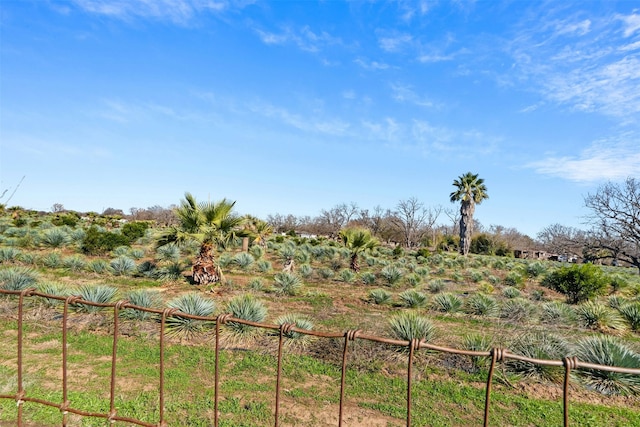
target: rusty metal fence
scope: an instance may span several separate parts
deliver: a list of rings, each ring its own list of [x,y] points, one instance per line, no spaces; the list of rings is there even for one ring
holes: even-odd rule
[[[279,331],[276,385],[274,404],[274,427],[279,426],[283,347],[286,335],[292,332],[323,338],[343,338],[338,426],[342,427],[345,398],[345,382],[350,341],[365,340],[408,349],[408,357],[406,381],[406,425],[410,427],[412,422],[412,370],[415,352],[423,349],[450,354],[490,358],[490,364],[486,381],[483,425],[488,427],[493,378],[496,365],[509,359],[545,366],[564,367],[563,398],[563,420],[565,427],[569,425],[569,388],[571,371],[580,368],[636,375],[640,375],[640,369],[623,368],[582,362],[575,357],[567,357],[561,360],[534,359],[511,353],[507,349],[495,348],[489,351],[469,351],[433,345],[419,340],[404,341],[369,335],[360,330],[351,330],[344,332],[324,332],[301,329],[292,324],[277,325],[253,322],[223,314],[213,317],[194,316],[169,308],[161,310],[137,306],[123,300],[115,303],[97,303],[85,300],[77,296],[62,297],[39,292],[32,288],[22,291],[12,291],[0,290],[0,294],[18,296],[17,343],[17,389],[15,394],[0,394],[0,399],[13,399],[17,405],[17,426],[21,427],[24,423],[22,406],[26,401],[59,409],[62,414],[62,425],[66,427],[68,414],[105,419],[112,423],[118,421],[146,427],[164,427],[168,425],[165,416],[165,329],[167,318],[174,316],[190,319],[215,322],[214,398],[214,427],[218,426],[219,418],[218,403],[220,398],[219,339],[221,326],[229,321],[264,329]],[[72,407],[68,398],[67,351],[67,339],[69,306],[79,304],[113,309],[113,349],[111,359],[110,396],[109,412],[105,413],[88,412]],[[119,416],[115,406],[117,367],[117,348],[119,332],[119,312],[124,309],[133,309],[156,314],[160,316],[159,353],[159,414],[157,422],[151,423],[132,418]],[[23,383],[23,341],[24,331],[23,322],[26,297],[40,297],[64,302],[62,320],[62,402],[54,402],[28,396]]]

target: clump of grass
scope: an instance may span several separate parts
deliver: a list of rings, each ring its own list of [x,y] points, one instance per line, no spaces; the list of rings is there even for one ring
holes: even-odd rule
[[[640,369],[640,355],[632,350],[620,340],[614,337],[606,335],[597,335],[581,339],[576,344],[576,355],[579,360],[590,363],[627,368]],[[640,376],[628,374],[603,371],[595,369],[579,369],[578,378],[588,388],[606,395],[635,395],[640,394]]]
[[[493,339],[487,336],[475,333],[468,334],[463,337],[462,345],[462,349],[468,351],[489,352],[493,347]],[[470,356],[474,372],[477,371],[487,366],[489,362],[489,358],[480,356]]]
[[[617,310],[618,309],[625,303],[628,301],[623,297],[619,295],[615,294],[614,295],[610,295],[608,298],[607,303],[609,307]]]
[[[85,269],[87,264],[86,258],[81,255],[77,254],[64,258],[62,262],[65,268],[71,271],[76,272],[81,271]]]
[[[98,285],[94,286],[84,285],[78,289],[78,295],[84,300],[90,302],[101,304],[108,304],[113,301],[117,292],[117,288],[106,285]],[[104,307],[80,303],[76,303],[74,306],[76,311],[87,313],[96,313],[105,309]]]
[[[457,295],[450,293],[441,293],[434,296],[431,305],[434,310],[447,313],[454,313],[459,312],[463,304],[462,300]]]
[[[421,277],[416,274],[411,274],[406,276],[406,280],[407,284],[414,287],[418,286],[421,282]]]
[[[156,259],[160,261],[175,262],[179,261],[181,254],[180,247],[174,243],[169,243],[164,245],[157,248],[156,251]]]
[[[376,277],[374,273],[370,272],[365,272],[361,274],[360,278],[363,284],[367,285],[371,285],[375,283]]]
[[[342,281],[346,283],[350,283],[354,281],[356,277],[356,273],[349,269],[343,269],[342,271],[341,269],[339,276]]]
[[[419,315],[413,311],[403,311],[392,316],[389,321],[389,326],[392,337],[399,340],[410,341],[414,339],[423,340],[427,342],[431,341],[435,334],[435,328],[431,322],[425,317]]]
[[[87,271],[92,272],[97,274],[101,274],[106,272],[109,271],[109,266],[108,262],[102,259],[96,259],[89,261],[86,267]]]
[[[54,227],[43,231],[40,236],[39,243],[43,246],[51,248],[59,248],[63,247],[67,245],[71,242],[71,238],[67,232],[60,228]]]
[[[51,282],[46,282],[38,284],[37,289],[41,292],[49,295],[61,297],[67,297],[73,294],[73,290],[59,283]],[[46,307],[52,308],[61,305],[64,301],[51,298],[42,298],[41,303]]]
[[[274,285],[273,287],[276,294],[281,295],[287,295],[292,296],[297,294],[302,286],[302,281],[299,276],[292,273],[284,272],[278,272],[274,277]]]
[[[499,307],[495,299],[486,295],[478,293],[473,295],[468,298],[465,307],[467,312],[474,315],[483,316],[494,317],[498,315],[499,311]]]
[[[256,263],[256,267],[259,272],[263,273],[267,273],[271,271],[272,269],[272,263],[266,260],[258,260]]]
[[[417,291],[413,289],[409,289],[399,294],[399,297],[405,307],[414,308],[418,308],[423,307],[427,304],[428,298],[424,293]]]
[[[556,335],[543,332],[535,332],[520,335],[513,341],[509,347],[513,353],[530,358],[552,360],[558,360],[568,356],[571,352],[569,345],[565,340]],[[512,372],[527,377],[534,377],[554,382],[561,382],[564,377],[564,367],[558,367],[541,365],[524,361],[509,359],[505,366]]]
[[[391,293],[383,289],[374,289],[369,292],[368,296],[370,301],[378,305],[386,304],[386,303],[390,302],[391,298]]]
[[[204,297],[198,293],[193,292],[178,296],[167,303],[168,308],[174,308],[183,313],[196,316],[207,317],[212,316],[215,310],[216,306],[215,302],[211,299]],[[178,336],[182,338],[188,338],[204,330],[212,325],[213,321],[208,321],[193,319],[177,315],[174,315],[167,318],[166,322],[167,328],[167,334]]]
[[[258,300],[251,294],[243,294],[235,297],[229,301],[226,307],[226,312],[236,318],[253,322],[263,322],[267,314],[267,309],[262,302]],[[239,339],[241,340],[251,338],[261,333],[261,329],[252,326],[237,322],[230,321],[226,323],[231,337],[235,340]]]
[[[313,272],[313,269],[310,264],[306,263],[305,264],[301,264],[299,268],[298,269],[299,274],[304,278],[307,278],[311,276]]]
[[[49,252],[41,258],[41,261],[43,265],[49,268],[57,268],[61,266],[62,262],[60,254],[57,252]]]
[[[21,252],[20,250],[12,247],[0,247],[0,263],[11,263],[16,261],[19,259]]]
[[[248,283],[249,290],[250,289],[256,291],[261,291],[264,289],[264,285],[262,279],[257,277],[251,279]]]
[[[151,275],[155,278],[164,281],[173,281],[181,279],[183,277],[184,265],[179,261],[175,262],[172,262],[159,268],[153,269]]]
[[[510,286],[508,286],[503,289],[502,295],[507,298],[511,298],[509,299],[520,297],[521,293],[517,288]]]
[[[514,322],[518,322],[532,320],[536,312],[536,306],[526,299],[520,298],[507,299],[501,306],[500,311],[500,317]]]
[[[434,279],[429,282],[428,287],[429,291],[432,293],[437,293],[441,292],[445,289],[446,285],[444,281],[441,279]]]

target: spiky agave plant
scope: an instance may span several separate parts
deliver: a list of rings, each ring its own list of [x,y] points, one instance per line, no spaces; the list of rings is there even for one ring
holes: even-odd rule
[[[12,267],[0,270],[0,289],[15,291],[21,291],[35,285],[38,279],[38,274],[34,269],[27,267]]]
[[[462,348],[468,351],[475,351],[486,352],[491,350],[494,344],[493,338],[475,333],[472,334],[468,334],[463,337]],[[489,361],[488,357],[470,356],[474,371],[477,371],[487,365]]]
[[[175,262],[179,261],[181,253],[180,248],[176,243],[172,242],[162,246],[156,248],[156,259],[160,261]]]
[[[297,328],[308,330],[313,330],[313,322],[306,317],[302,315],[294,313],[289,313],[279,317],[276,321],[276,324],[280,325],[287,324],[293,324]],[[287,339],[284,345],[305,348],[313,338],[314,336],[295,331],[289,331],[284,333],[284,335]]]
[[[454,294],[450,293],[441,293],[434,296],[431,305],[434,310],[447,313],[454,313],[458,312],[461,308],[463,304],[461,298]]]
[[[627,326],[624,320],[618,312],[601,303],[589,301],[579,305],[576,309],[576,313],[579,321],[584,327],[592,329],[601,330],[613,329],[621,331],[627,329]]]
[[[250,254],[246,252],[238,252],[233,258],[233,263],[237,265],[241,270],[246,271],[250,271],[253,266],[255,261],[254,257]]]
[[[159,292],[154,290],[140,289],[139,290],[135,290],[125,294],[124,299],[128,300],[131,304],[141,307],[155,309],[160,308],[162,304],[162,299]],[[120,312],[120,316],[127,319],[138,320],[144,320],[157,317],[156,314],[132,308],[126,308]]]
[[[302,285],[302,280],[296,275],[291,273],[285,272],[279,272],[274,277],[274,290],[276,294],[281,295],[289,295],[291,296],[297,294]]]
[[[409,289],[399,294],[399,297],[403,303],[404,306],[411,308],[418,308],[423,307],[427,304],[428,298],[424,293],[417,291],[413,289]]]
[[[576,355],[579,360],[590,363],[627,368],[640,369],[640,354],[634,351],[619,339],[608,335],[597,335],[581,339],[576,344]],[[580,369],[577,373],[579,380],[588,388],[607,395],[625,395],[640,394],[640,375],[636,375],[603,371],[595,369]]]
[[[369,292],[368,296],[370,301],[376,304],[380,305],[388,303],[391,299],[391,293],[383,289],[374,289]]]
[[[636,301],[637,302],[632,302],[626,303],[620,306],[619,311],[622,316],[627,322],[633,331],[640,331],[640,302]]]
[[[498,315],[499,311],[499,307],[496,300],[493,298],[483,294],[475,294],[468,298],[466,306],[467,311],[471,314],[481,316],[488,316],[493,317]]]
[[[423,340],[426,342],[432,340],[435,334],[435,328],[429,319],[419,315],[414,311],[403,311],[392,316],[389,320],[389,326],[391,335],[395,338],[401,340],[410,341],[414,339]]]
[[[66,297],[75,294],[73,290],[59,283],[51,282],[44,282],[38,284],[37,289],[41,292],[49,295],[61,297]],[[43,298],[40,300],[43,306],[51,308],[61,305],[64,301],[51,298]]]
[[[95,303],[106,304],[111,303],[114,299],[117,292],[117,288],[106,285],[98,285],[94,286],[84,285],[78,289],[78,295],[84,300]],[[96,313],[104,309],[105,307],[91,305],[87,304],[78,303],[74,305],[75,310],[79,312],[90,313]]]
[[[520,335],[513,341],[509,347],[514,354],[536,359],[556,360],[561,359],[569,355],[571,351],[569,344],[562,338],[556,335],[544,332],[535,332]],[[555,382],[560,382],[564,377],[564,368],[560,367],[545,366],[523,361],[515,360],[510,359],[506,364],[507,368],[514,373],[527,377],[535,377]]]
[[[136,272],[137,268],[134,260],[126,256],[119,256],[110,262],[110,266],[111,270],[115,275],[120,276],[126,276],[131,275]]]
[[[544,323],[553,324],[574,322],[576,318],[576,314],[573,307],[561,301],[551,301],[553,302],[548,302],[541,305],[540,320]]]
[[[390,265],[383,268],[380,272],[380,276],[384,278],[388,285],[393,285],[397,283],[402,277],[404,273],[403,270],[394,265]]]
[[[167,303],[168,308],[174,308],[183,313],[196,316],[207,317],[212,316],[215,310],[216,306],[215,302],[211,299],[204,297],[198,293],[193,292],[178,296]],[[166,319],[167,331],[168,334],[178,336],[182,338],[188,338],[204,330],[213,324],[213,321],[209,321],[194,319],[178,315],[174,315]]]
[[[263,303],[250,294],[243,294],[235,297],[228,302],[225,312],[229,313],[234,317],[253,322],[263,322],[267,314],[267,309]],[[252,326],[237,322],[231,321],[225,324],[227,325],[230,337],[235,340],[243,340],[252,338],[261,333],[261,329]]]

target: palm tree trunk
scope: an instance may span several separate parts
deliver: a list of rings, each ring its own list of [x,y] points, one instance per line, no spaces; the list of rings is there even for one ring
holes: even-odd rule
[[[459,224],[460,226],[460,242],[459,253],[463,255],[467,255],[469,253],[473,229],[473,215],[475,206],[474,206],[473,202],[463,201],[460,210],[461,216]]]
[[[357,273],[361,270],[360,269],[358,262],[358,255],[357,253],[353,253],[351,257],[350,267],[353,272]]]
[[[201,247],[199,255],[196,258],[192,268],[192,274],[193,282],[199,285],[203,285],[220,282],[222,279],[222,273],[215,260],[213,245],[211,242],[204,242]]]

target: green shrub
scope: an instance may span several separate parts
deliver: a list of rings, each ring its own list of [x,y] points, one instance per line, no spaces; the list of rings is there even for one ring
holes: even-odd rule
[[[467,299],[466,306],[466,311],[470,314],[481,316],[489,316],[493,317],[498,315],[499,311],[499,307],[495,299],[486,295],[482,294],[474,294]]]
[[[133,222],[128,222],[123,225],[121,229],[121,233],[127,240],[129,244],[130,244],[143,237],[144,237],[146,232],[149,227],[149,222],[144,222],[137,221]]]
[[[21,253],[21,251],[12,247],[0,247],[0,263],[9,263],[18,260]]]
[[[403,271],[399,268],[393,265],[391,265],[383,268],[380,273],[380,276],[385,279],[386,283],[389,285],[393,285],[397,283],[401,279],[403,275]]]
[[[78,272],[86,268],[87,263],[86,258],[81,255],[77,254],[64,258],[62,261],[64,268],[74,272]]]
[[[105,285],[98,285],[94,286],[84,285],[78,289],[78,295],[84,300],[95,303],[107,304],[112,302],[117,292],[117,288]],[[73,305],[77,312],[94,313],[104,310],[105,307],[89,305],[87,304],[78,303]]]
[[[71,242],[71,238],[67,232],[60,228],[56,227],[43,231],[40,237],[40,244],[47,247],[52,248],[58,248],[63,247]]]
[[[117,276],[126,275],[133,275],[137,270],[136,265],[134,260],[128,257],[124,256],[119,256],[111,261],[110,264],[111,271]]]
[[[233,258],[233,263],[237,265],[244,271],[250,271],[254,263],[254,257],[250,254],[246,252],[238,252]]]
[[[97,227],[93,226],[88,229],[81,245],[81,249],[85,254],[96,255],[101,255],[113,250],[120,246],[125,246],[129,244],[129,240],[124,236],[122,234],[105,231],[100,231]]]
[[[533,319],[536,312],[536,306],[526,299],[520,298],[515,298],[504,301],[500,308],[500,317],[514,322],[528,321]]]
[[[341,271],[339,275],[341,280],[346,283],[350,283],[354,281],[356,276],[356,273],[349,269],[345,269]]]
[[[375,283],[376,277],[374,273],[370,272],[365,272],[361,274],[360,278],[363,284],[367,285],[371,285]]]
[[[569,345],[565,340],[558,336],[544,332],[534,332],[520,335],[509,345],[509,350],[515,354],[535,359],[555,360],[559,360],[570,355],[571,351]],[[564,379],[564,367],[547,366],[518,360],[509,359],[506,363],[507,369],[514,373],[528,377],[534,377],[558,383]]]
[[[294,313],[289,313],[279,317],[276,321],[276,325],[293,324],[297,328],[307,330],[313,330],[313,322],[305,316]],[[313,336],[295,331],[283,332],[284,337],[286,337],[285,345],[305,347],[313,338]]]
[[[94,273],[101,274],[106,272],[109,271],[109,266],[108,262],[102,259],[94,259],[89,262],[86,267],[87,270]]]
[[[519,272],[515,271],[510,271],[505,277],[503,281],[505,285],[513,287],[518,287],[524,284],[524,278]]]
[[[256,263],[257,270],[262,273],[266,273],[272,270],[272,263],[266,260],[258,260]]]
[[[21,291],[29,288],[35,286],[38,278],[38,274],[34,269],[26,267],[11,267],[1,270],[0,271],[0,289],[12,291]]]
[[[583,326],[590,329],[603,330],[611,329],[618,330],[626,330],[626,325],[623,319],[618,312],[601,303],[597,302],[588,301],[576,307],[576,314],[578,319]]]
[[[310,264],[306,263],[299,266],[298,271],[302,277],[307,278],[311,276],[313,272],[313,269]]]
[[[609,282],[602,272],[600,268],[591,264],[585,264],[581,265],[563,266],[547,275],[541,283],[545,286],[559,292],[565,295],[568,303],[575,304],[592,299],[596,296],[604,293]]]
[[[554,301],[542,304],[540,314],[540,319],[543,323],[552,324],[565,324],[574,322],[576,318],[576,313],[572,306],[566,304],[559,301]]]
[[[263,284],[262,279],[256,277],[251,279],[248,283],[249,290],[250,289],[256,291],[261,291],[265,288]]]
[[[267,313],[267,309],[262,302],[258,300],[251,294],[244,294],[235,297],[229,301],[225,311],[236,318],[254,322],[261,322],[265,320]],[[261,329],[248,325],[242,323],[229,321],[226,324],[234,338],[249,338],[261,333]]]
[[[441,279],[434,279],[429,282],[428,287],[429,291],[432,293],[437,293],[441,292],[445,289],[446,285],[444,281]]]
[[[467,351],[488,352],[493,348],[493,339],[489,337],[475,333],[468,334],[463,337],[462,345],[462,349]],[[488,357],[476,356],[470,356],[474,372],[488,365],[490,359]]]
[[[619,311],[622,316],[627,322],[633,331],[640,331],[640,302],[635,301],[623,304],[619,307]]]
[[[508,286],[504,288],[502,293],[504,297],[512,299],[513,298],[515,298],[520,297],[521,293],[517,288],[510,286]]]
[[[137,306],[145,308],[156,309],[160,308],[162,304],[162,299],[159,292],[145,289],[140,289],[129,292],[125,294],[124,299]],[[118,313],[120,316],[127,319],[138,320],[144,320],[157,317],[156,314],[133,308],[126,308]]]

